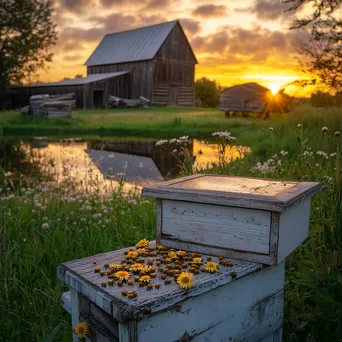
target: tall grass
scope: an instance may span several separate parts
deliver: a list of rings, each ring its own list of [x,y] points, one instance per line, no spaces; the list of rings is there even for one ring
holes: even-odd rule
[[[37,183],[21,177],[14,184],[11,176],[6,178],[1,186],[0,200],[0,341],[71,341],[70,317],[60,307],[59,295],[66,288],[56,278],[55,269],[62,262],[128,246],[142,238],[154,238],[155,226],[154,203],[133,193],[124,195],[120,189],[108,198],[103,197],[100,191],[93,193],[79,193],[72,184],[65,183],[58,187],[46,181]],[[250,146],[253,152],[245,154],[245,158],[228,163],[221,154],[220,163],[213,164],[211,169],[201,171],[221,174],[280,178],[285,179],[318,181],[323,185],[323,191],[313,197],[311,209],[310,237],[293,253],[287,258],[286,269],[285,306],[285,322],[284,339],[291,342],[312,341],[341,341],[342,293],[341,237],[342,233],[341,184],[341,136],[334,131],[342,131],[341,110],[336,109],[319,111],[301,108],[291,116],[279,116],[267,121],[237,119],[233,121],[221,119],[222,126],[210,126],[206,135],[211,136],[212,131],[228,129],[237,137],[236,143]],[[183,174],[193,173],[195,160],[189,152],[183,159]],[[189,134],[185,123],[190,119],[182,117],[178,123],[180,135]],[[204,119],[200,116],[193,118],[199,126],[211,118]],[[172,112],[171,125],[176,116]],[[327,132],[321,131],[324,126],[328,128]],[[182,153],[187,154],[186,149],[182,149]]]

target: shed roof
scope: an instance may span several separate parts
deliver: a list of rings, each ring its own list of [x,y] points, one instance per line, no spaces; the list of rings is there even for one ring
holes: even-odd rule
[[[129,73],[128,71],[124,71],[120,72],[105,73],[97,74],[91,74],[86,77],[77,78],[68,80],[64,80],[57,82],[42,83],[27,85],[24,87],[44,87],[65,86],[69,86],[82,85],[111,78],[115,77]]]
[[[127,62],[132,62],[144,60],[152,60],[172,30],[178,22],[178,20],[168,22],[127,31],[119,32],[105,35],[105,36],[92,54],[85,63],[86,66],[90,66],[112,64]]]
[[[223,91],[237,89],[242,91],[246,90],[245,91],[264,92],[268,92],[271,90],[267,88],[260,85],[260,84],[253,82],[249,82],[251,83],[247,83],[236,85],[229,87],[225,88]]]

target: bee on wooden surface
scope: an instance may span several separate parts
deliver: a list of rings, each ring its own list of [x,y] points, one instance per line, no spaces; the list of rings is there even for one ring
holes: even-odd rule
[[[128,280],[127,283],[127,285],[132,286],[134,285],[134,282],[130,280]]]
[[[114,286],[114,281],[115,280],[111,279],[109,280],[108,281],[108,285],[110,286]]]
[[[104,268],[108,269],[109,268],[109,264],[104,264]]]
[[[165,285],[168,285],[172,283],[172,280],[170,279],[165,279]]]
[[[160,289],[161,285],[158,283],[159,284],[155,284],[155,288],[158,289]]]
[[[121,287],[123,286],[123,281],[119,280],[117,283],[118,286]]]
[[[101,285],[101,287],[106,287],[107,286],[107,282],[102,282]]]
[[[124,296],[127,296],[128,292],[127,290],[124,290],[120,293]]]
[[[146,307],[144,310],[144,313],[147,314],[151,314],[152,311],[150,307]]]
[[[104,271],[100,271],[100,275],[103,276],[107,273]]]
[[[148,284],[147,286],[147,290],[152,290],[153,289],[153,285],[152,284]]]
[[[101,269],[100,271],[100,268],[95,268],[94,271],[94,273],[100,273]]]

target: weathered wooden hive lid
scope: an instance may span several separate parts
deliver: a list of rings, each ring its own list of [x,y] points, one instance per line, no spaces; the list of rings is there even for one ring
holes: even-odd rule
[[[320,187],[319,183],[311,182],[283,181],[266,179],[202,174],[198,174],[158,184],[144,188],[141,196],[184,201],[231,206],[249,208],[267,210],[282,212],[286,210],[302,200],[311,196],[319,191]]]

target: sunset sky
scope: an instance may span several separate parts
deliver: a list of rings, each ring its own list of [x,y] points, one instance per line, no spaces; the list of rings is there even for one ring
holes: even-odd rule
[[[276,91],[283,85],[300,77],[298,61],[296,61],[299,32],[288,29],[296,15],[292,12],[284,12],[287,6],[276,0],[232,0],[228,1],[218,0],[213,1],[203,0],[84,0],[55,0],[55,21],[58,26],[59,37],[57,45],[54,49],[54,60],[49,69],[38,75],[41,81],[55,81],[81,74],[86,75],[86,69],[83,65],[105,34],[178,19],[180,20],[199,62],[196,68],[196,78],[204,76],[216,80],[223,86],[248,82],[257,82]],[[288,92],[293,94],[295,89],[287,88]]]

